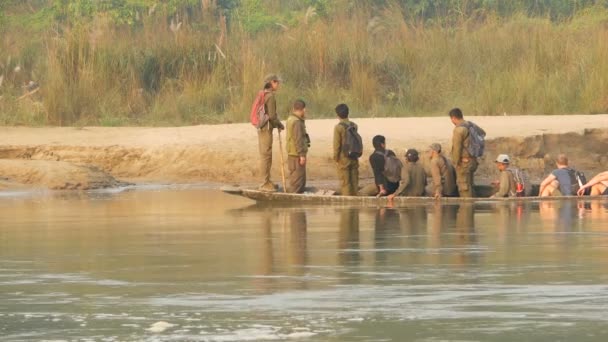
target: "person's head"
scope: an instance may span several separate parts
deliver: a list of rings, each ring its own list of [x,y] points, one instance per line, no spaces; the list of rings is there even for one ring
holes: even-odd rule
[[[375,135],[372,140],[372,144],[375,150],[382,150],[386,148],[386,140],[384,136],[380,135]]]
[[[349,107],[345,104],[340,104],[336,106],[335,111],[337,115],[340,119],[344,119],[348,118],[349,114]]]
[[[280,77],[278,75],[274,74],[268,74],[264,79],[264,89],[266,90],[270,90],[274,91],[278,90],[279,86],[282,81]]]
[[[462,111],[458,108],[454,108],[449,111],[449,115],[450,119],[455,126],[463,121],[463,115]]]
[[[415,149],[408,149],[405,154],[405,157],[408,162],[416,163],[419,159],[419,155],[417,150]]]
[[[502,171],[506,170],[509,166],[510,162],[510,157],[506,154],[501,154],[496,158],[495,163],[496,165],[499,170]]]
[[[558,167],[567,167],[569,162],[567,156],[564,154],[562,153],[557,156],[556,163]]]
[[[293,102],[293,113],[298,116],[303,118],[306,112],[306,104],[303,100],[299,99]]]
[[[441,145],[438,143],[434,143],[429,146],[429,149],[431,156],[439,155],[441,153],[442,149]]]

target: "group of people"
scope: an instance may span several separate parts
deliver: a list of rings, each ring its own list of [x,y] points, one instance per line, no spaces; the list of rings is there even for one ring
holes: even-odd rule
[[[419,152],[414,149],[407,149],[404,164],[395,153],[387,148],[386,138],[381,135],[374,136],[372,140],[374,151],[369,157],[369,162],[374,175],[374,183],[359,188],[359,159],[363,150],[356,124],[349,120],[349,107],[345,104],[338,104],[334,110],[339,121],[334,127],[333,140],[333,157],[340,182],[339,194],[345,196],[387,196],[390,200],[397,196],[466,197],[475,197],[474,174],[478,167],[478,159],[483,154],[485,131],[475,124],[465,120],[462,111],[458,108],[450,109],[449,116],[454,126],[450,159],[445,156],[439,143],[431,144],[423,157],[427,161],[422,165]],[[264,180],[259,189],[263,191],[277,191],[276,187],[271,180],[270,174],[272,159],[273,129],[286,130],[288,175],[285,190],[290,193],[303,193],[305,188],[307,156],[310,140],[306,130],[306,103],[302,100],[295,101],[285,127],[278,118],[275,93],[279,88],[282,79],[275,75],[268,75],[264,81],[263,108],[268,118],[266,123],[258,129],[259,145],[261,160],[260,170]],[[561,153],[556,160],[557,168],[540,184],[539,196],[576,195],[608,195],[608,171],[599,174],[587,182],[581,182],[578,172],[569,167],[567,157]],[[500,154],[495,161],[500,174],[494,197],[530,196],[531,188],[524,173],[520,169],[511,166],[511,158],[506,154]]]

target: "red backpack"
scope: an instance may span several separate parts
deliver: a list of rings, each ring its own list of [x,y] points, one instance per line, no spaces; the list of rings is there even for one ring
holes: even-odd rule
[[[266,91],[262,90],[257,95],[252,105],[250,113],[250,120],[252,125],[258,129],[262,127],[269,121],[269,117],[265,109],[265,97]]]

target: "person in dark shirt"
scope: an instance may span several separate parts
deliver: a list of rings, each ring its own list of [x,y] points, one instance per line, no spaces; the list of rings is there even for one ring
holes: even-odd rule
[[[385,165],[387,156],[396,156],[394,152],[386,149],[386,140],[384,136],[380,135],[376,135],[372,140],[374,151],[369,158],[370,165],[373,171],[374,177],[374,184],[370,184],[361,189],[360,195],[365,196],[386,196],[395,192],[399,187],[399,182],[390,182],[385,176]]]

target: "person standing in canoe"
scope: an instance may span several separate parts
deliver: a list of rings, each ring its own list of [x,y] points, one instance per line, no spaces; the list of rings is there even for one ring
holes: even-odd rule
[[[258,135],[260,159],[260,172],[264,182],[260,185],[259,190],[266,191],[276,191],[276,186],[271,180],[272,155],[273,135],[274,128],[277,128],[280,134],[284,127],[277,115],[277,109],[275,93],[279,88],[281,80],[277,75],[272,74],[265,77],[264,82],[264,110],[268,120],[262,126],[258,128]]]
[[[333,159],[336,164],[338,176],[340,180],[340,195],[345,196],[356,196],[358,191],[359,171],[359,163],[358,158],[362,156],[363,147],[361,137],[358,133],[358,126],[349,120],[349,107],[345,104],[340,104],[334,109],[340,122],[334,127],[333,140]]]
[[[474,197],[474,174],[478,166],[478,159],[483,155],[484,149],[484,139],[486,134],[484,130],[472,122],[464,120],[462,111],[458,108],[453,108],[449,113],[450,119],[454,126],[452,141],[452,151],[451,156],[456,172],[456,179],[460,197]]]
[[[288,167],[287,192],[292,193],[300,193],[304,192],[306,181],[306,158],[310,142],[309,137],[306,131],[305,121],[306,105],[303,100],[296,100],[293,105],[293,110],[287,121],[287,141]]]

